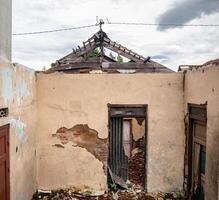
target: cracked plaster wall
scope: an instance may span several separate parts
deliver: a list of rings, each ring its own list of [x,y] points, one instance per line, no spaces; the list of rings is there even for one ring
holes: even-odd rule
[[[203,104],[207,101],[207,128],[206,165],[206,199],[217,199],[219,193],[218,189],[219,185],[218,180],[219,155],[219,95],[219,67],[212,67],[210,68],[200,69],[196,71],[188,71],[185,75],[185,112],[187,112],[187,103],[199,104]]]
[[[4,118],[0,118],[0,126],[6,124],[10,124],[10,170],[10,194],[11,200],[29,200],[36,189],[36,160],[35,153],[36,145],[35,147],[36,113],[36,82],[35,75],[34,71],[27,68],[18,64],[0,63],[0,107],[3,108],[8,107],[9,111],[8,117]]]
[[[98,133],[98,138],[104,139],[108,139],[108,111],[107,104],[148,104],[148,172],[147,176],[148,180],[147,187],[148,191],[169,191],[182,189],[183,179],[184,137],[184,124],[183,120],[184,114],[183,106],[182,79],[182,74],[101,74],[68,74],[60,73],[46,74],[40,73],[37,77],[38,109],[37,160],[37,176],[39,189],[54,189],[73,186],[82,189],[87,188],[92,191],[103,192],[106,188],[106,176],[103,169],[103,163],[85,148],[75,145],[71,142],[63,144],[58,137],[53,137],[62,126],[68,130],[77,125],[87,125]]]

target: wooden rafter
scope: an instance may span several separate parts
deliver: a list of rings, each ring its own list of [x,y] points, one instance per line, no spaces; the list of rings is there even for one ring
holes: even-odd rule
[[[71,70],[75,71],[87,69],[89,70],[100,69],[105,71],[110,70],[131,69],[144,72],[173,72],[173,71],[151,60],[150,61],[150,57],[145,58],[144,56],[140,55],[129,49],[109,39],[106,33],[100,30],[90,38],[87,41],[83,42],[83,45],[73,49],[73,52],[56,61],[56,63],[52,64],[52,68],[48,71],[64,71]],[[131,61],[127,63],[116,63],[116,61],[104,54],[103,48],[105,48],[117,53],[117,54],[125,57]],[[101,58],[93,58],[89,57],[90,53],[96,48],[101,48]],[[108,69],[104,69],[103,65],[104,61],[108,63]]]

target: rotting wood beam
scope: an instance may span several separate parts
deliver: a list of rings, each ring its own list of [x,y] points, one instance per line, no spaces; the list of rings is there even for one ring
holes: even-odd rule
[[[125,57],[138,63],[143,63],[143,60],[141,60],[135,57],[134,54],[132,56],[130,51],[130,54],[127,53],[121,50],[116,47],[109,44],[105,44],[104,42],[104,47],[115,52],[116,52],[121,55]]]
[[[74,54],[76,54],[76,50],[74,48],[72,49]]]
[[[60,65],[49,69],[48,72],[57,71],[71,70],[86,69],[91,69],[89,68],[93,69],[100,68],[100,62],[78,62],[80,63],[76,63],[60,64]]]
[[[50,69],[56,71],[69,70],[88,69],[100,69],[101,66],[103,71],[114,70],[138,70],[135,72],[172,72],[167,69],[169,68],[163,67],[156,67],[150,64],[151,63],[144,64],[146,63],[122,63],[124,64],[116,63],[103,63],[96,61],[92,62],[80,62],[61,64]]]
[[[90,50],[90,49],[95,47],[96,49],[96,45],[94,41],[92,43],[90,40],[90,43],[86,45],[86,49],[82,48],[82,50],[79,54],[79,52],[76,52],[76,56],[73,52],[67,55],[60,59],[58,60],[61,62],[67,58],[70,57],[75,58],[73,57],[80,56],[85,52],[88,53],[86,52]]]
[[[86,49],[82,48],[80,53],[78,50],[77,52],[74,48],[73,51],[73,52],[64,57],[59,60],[60,63],[65,62],[67,60],[73,61],[78,57],[88,53],[90,51],[95,48],[96,48],[95,43],[92,43],[90,47],[88,43],[88,45],[86,45]]]
[[[104,38],[104,45],[106,49],[107,47],[111,50],[121,54],[122,56],[127,57],[127,58],[136,62],[143,62],[147,59],[146,58],[128,49],[120,44],[116,44],[118,43],[112,41],[108,38]],[[126,51],[128,52],[130,53],[126,53]],[[121,52],[123,52],[123,56],[122,54]]]
[[[89,41],[89,45],[91,48],[91,42],[89,38],[88,43]]]

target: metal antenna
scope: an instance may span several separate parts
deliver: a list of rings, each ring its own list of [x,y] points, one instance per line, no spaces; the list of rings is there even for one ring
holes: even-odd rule
[[[101,32],[102,30],[102,25],[106,24],[105,23],[101,18],[99,21],[99,25]]]

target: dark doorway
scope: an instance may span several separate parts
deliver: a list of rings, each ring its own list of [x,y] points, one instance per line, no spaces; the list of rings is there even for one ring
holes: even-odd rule
[[[111,173],[108,173],[108,177],[110,176],[116,183],[123,186],[127,183],[137,185],[142,187],[142,189],[146,189],[146,146],[147,136],[146,132],[147,128],[147,105],[114,105],[108,104],[109,112],[109,146],[108,165],[108,169]]]
[[[190,104],[188,105],[189,121],[188,127],[187,144],[187,151],[188,155],[187,164],[186,162],[188,169],[188,176],[187,191],[189,196],[193,199],[200,200],[204,200],[205,192],[205,175],[206,153],[206,144],[207,122],[207,112],[206,105],[198,105]]]
[[[5,125],[0,127],[0,199],[3,200],[9,200],[9,125]]]

